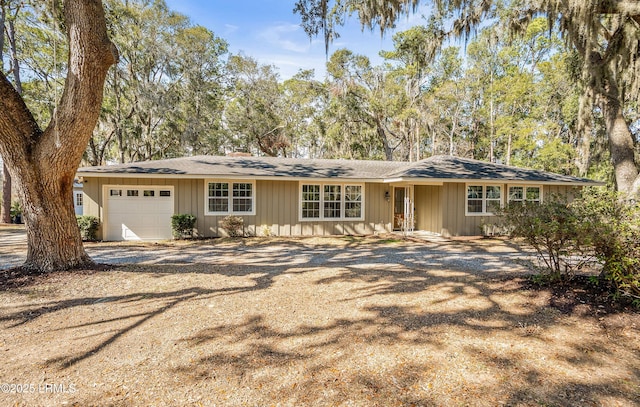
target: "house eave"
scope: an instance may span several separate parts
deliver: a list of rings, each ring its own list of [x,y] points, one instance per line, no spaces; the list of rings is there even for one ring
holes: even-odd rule
[[[362,178],[340,177],[298,177],[276,176],[258,176],[246,175],[224,174],[168,174],[156,173],[152,174],[146,173],[134,173],[128,172],[124,173],[114,172],[78,172],[76,176],[83,180],[90,178],[116,178],[131,179],[138,178],[161,179],[196,179],[207,180],[212,179],[235,180],[275,181],[308,182],[347,182],[370,183],[382,183],[385,179],[377,178]]]
[[[548,181],[482,178],[422,178],[408,177],[386,178],[361,178],[339,177],[298,177],[276,176],[260,176],[225,174],[194,174],[156,173],[108,172],[78,172],[76,176],[83,180],[87,178],[116,178],[131,179],[135,178],[166,179],[221,179],[271,181],[314,182],[361,182],[370,183],[403,184],[442,185],[446,183],[468,183],[473,182],[494,183],[498,184],[502,183],[530,185],[586,186],[606,186],[606,183],[597,181]]]
[[[445,183],[470,183],[479,182],[483,183],[508,184],[533,185],[546,185],[569,186],[606,186],[606,183],[597,181],[563,181],[545,180],[547,181],[533,180],[503,179],[487,178],[428,178],[401,177],[397,178],[389,178],[384,180],[383,183],[394,184],[399,183],[410,184],[441,185]]]

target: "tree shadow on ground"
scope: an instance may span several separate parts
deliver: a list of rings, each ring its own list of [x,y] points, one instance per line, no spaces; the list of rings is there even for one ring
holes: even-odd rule
[[[571,319],[549,307],[549,298],[537,292],[523,290],[522,280],[516,272],[509,273],[511,256],[499,261],[486,253],[469,250],[462,259],[451,258],[451,249],[442,245],[415,245],[373,250],[370,246],[349,243],[348,250],[331,246],[316,247],[292,243],[266,252],[249,247],[229,254],[230,247],[207,248],[208,262],[186,265],[185,260],[194,253],[183,252],[155,258],[156,264],[123,266],[107,273],[119,273],[121,278],[168,279],[167,285],[109,296],[89,296],[0,307],[0,323],[6,325],[5,332],[52,316],[58,312],[81,312],[82,308],[106,304],[116,309],[112,314],[98,316],[82,323],[69,323],[55,330],[73,332],[79,328],[94,327],[101,333],[79,349],[73,349],[46,361],[47,368],[68,371],[165,315],[186,306],[201,308],[203,301],[220,304],[224,298],[243,297],[223,323],[202,318],[196,332],[177,332],[175,353],[200,355],[192,361],[177,360],[177,365],[157,365],[162,377],[177,376],[185,384],[211,389],[223,382],[257,404],[279,401],[289,404],[343,404],[349,402],[372,405],[529,404],[597,405],[609,400],[631,405],[640,397],[640,363],[636,340],[628,349],[605,335],[623,338],[616,332],[602,328],[593,335],[570,336],[584,318],[591,330],[599,325],[589,313],[575,314]],[[192,285],[176,289],[182,275],[220,279],[220,286]],[[295,310],[296,297],[320,294],[315,309]],[[274,309],[245,301],[257,296],[281,296]],[[471,261],[490,261],[489,270],[468,270]],[[87,395],[82,402],[89,405],[101,399]],[[223,397],[211,393],[209,401],[223,403]],[[599,369],[608,371],[601,376],[592,373]],[[182,318],[192,318],[180,310]]]

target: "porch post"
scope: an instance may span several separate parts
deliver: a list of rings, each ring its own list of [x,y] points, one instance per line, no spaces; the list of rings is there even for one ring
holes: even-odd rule
[[[405,234],[409,234],[413,232],[414,228],[414,213],[413,190],[413,186],[406,186],[405,189],[404,205],[404,209],[403,230]]]

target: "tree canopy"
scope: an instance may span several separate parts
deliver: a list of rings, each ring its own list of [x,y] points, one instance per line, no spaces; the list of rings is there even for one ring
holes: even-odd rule
[[[491,21],[497,21],[511,33],[518,36],[525,35],[534,17],[545,15],[552,29],[558,29],[575,55],[577,77],[584,90],[580,103],[578,126],[581,132],[590,131],[588,124],[591,119],[594,106],[601,110],[607,134],[611,161],[614,168],[617,188],[632,196],[640,195],[640,175],[634,155],[635,144],[624,109],[630,105],[637,105],[640,95],[640,2],[629,0],[519,0],[504,1],[482,0],[397,0],[378,2],[347,0],[298,0],[294,10],[300,15],[307,34],[314,36],[322,33],[327,44],[339,36],[339,28],[351,14],[356,14],[364,27],[371,29],[377,27],[383,32],[391,28],[400,17],[415,11],[421,5],[427,5],[431,10],[429,22],[433,35],[425,44],[430,56],[435,55],[445,39],[453,37],[467,39],[475,33],[481,25]]]

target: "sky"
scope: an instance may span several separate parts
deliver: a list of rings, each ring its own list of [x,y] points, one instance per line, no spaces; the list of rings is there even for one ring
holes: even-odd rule
[[[282,80],[288,79],[302,69],[315,69],[317,79],[324,79],[326,59],[324,41],[321,37],[310,40],[300,25],[300,16],[292,12],[296,0],[165,0],[170,9],[177,11],[188,16],[193,23],[204,26],[229,43],[229,51],[234,54],[242,53],[256,59],[262,64],[276,66]],[[347,48],[356,53],[368,56],[374,66],[383,62],[378,54],[380,50],[393,50],[392,36],[394,32],[403,31],[414,25],[424,24],[420,13],[398,21],[396,30],[386,34],[383,38],[377,29],[373,32],[368,30],[362,31],[356,16],[351,17],[340,31],[341,37],[329,46],[329,55],[338,49]]]

